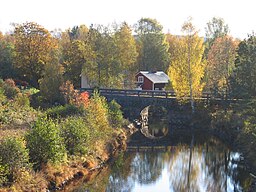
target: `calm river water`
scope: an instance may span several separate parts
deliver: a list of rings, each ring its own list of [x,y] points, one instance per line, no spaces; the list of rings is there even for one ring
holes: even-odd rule
[[[230,150],[226,145],[216,138],[209,136],[200,134],[200,136],[181,136],[173,146],[162,147],[152,149],[151,147],[141,147],[140,152],[134,151],[128,151],[120,155],[117,159],[114,164],[105,170],[96,177],[94,181],[79,186],[75,191],[98,192],[104,191],[111,192],[199,192],[221,192],[246,191],[250,185],[251,181],[251,177],[245,169],[240,155],[235,151]],[[187,142],[190,137],[192,142]],[[179,137],[174,135],[174,138]]]
[[[131,141],[128,146],[128,151],[119,155],[119,156],[112,165],[105,169],[92,181],[82,184],[73,191],[77,192],[156,192],[237,192],[248,191],[252,181],[252,179],[244,164],[243,159],[238,152],[230,149],[226,144],[214,137],[206,133],[200,132],[196,133],[188,130],[178,131],[170,131],[167,120],[160,122],[159,120],[154,123],[152,120],[149,124],[146,120],[142,125],[141,133],[138,132],[132,136]]]

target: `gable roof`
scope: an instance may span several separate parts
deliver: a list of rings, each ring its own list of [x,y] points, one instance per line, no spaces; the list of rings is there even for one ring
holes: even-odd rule
[[[140,73],[154,83],[168,83],[169,79],[170,80],[168,76],[169,75],[167,75],[162,71],[151,72],[147,71],[141,71],[136,74],[140,74]]]

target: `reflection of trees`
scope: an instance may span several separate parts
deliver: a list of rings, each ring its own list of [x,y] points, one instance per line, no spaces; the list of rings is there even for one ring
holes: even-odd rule
[[[114,192],[131,191],[134,186],[135,182],[137,182],[141,184],[147,184],[155,182],[158,179],[162,172],[165,163],[166,163],[165,159],[169,161],[170,157],[165,154],[167,153],[150,153],[146,152],[144,153],[127,153],[125,157],[124,156],[124,161],[122,165],[116,169],[117,168],[113,168],[112,172],[109,178],[109,184],[106,190],[107,192],[109,191]]]
[[[131,175],[131,166],[132,162],[135,157],[135,153],[127,153],[123,158],[119,159],[118,160],[112,167],[112,173],[109,178],[109,182],[106,192],[126,192],[131,191],[131,190],[134,186],[134,182],[130,175]],[[122,163],[120,164],[119,165],[119,160]]]
[[[100,172],[100,174],[93,179],[89,181],[88,181],[79,187],[73,190],[75,192],[82,192],[86,191],[93,192],[104,192],[108,185],[108,179],[110,175],[111,171],[110,167]],[[68,189],[67,191],[69,191]]]
[[[207,187],[210,191],[216,190],[221,191],[226,191],[227,189],[227,185],[228,169],[227,170],[228,163],[230,159],[230,153],[228,149],[218,140],[211,138],[207,143],[205,146],[207,148],[204,150],[204,154],[205,164],[209,171],[208,170],[208,175],[212,177],[212,179],[216,182],[209,183]]]
[[[180,145],[170,148],[170,152],[161,153],[159,152],[151,152],[125,153],[124,157],[117,160],[111,171],[109,170],[98,176],[91,186],[87,186],[82,189],[90,189],[90,192],[95,191],[105,191],[110,192],[121,191],[132,191],[132,190],[136,184],[145,185],[151,184],[157,182],[163,172],[168,166],[169,172],[170,191],[185,192],[215,192],[238,191],[246,191],[249,184],[248,175],[243,174],[243,169],[239,166],[238,161],[239,156],[237,153],[233,153],[221,142],[215,139],[207,138],[208,141],[201,143],[195,140],[195,144],[191,152],[191,167],[189,172],[190,150],[189,145]],[[240,186],[247,186],[242,190]]]
[[[190,153],[189,148],[186,147],[186,148],[182,146],[182,151],[181,149],[175,150],[179,153],[170,161],[170,179],[171,187],[173,191],[188,192],[190,188],[192,192],[193,191],[200,191],[198,186],[199,184],[197,180],[199,174],[200,168],[200,164],[197,162],[198,158],[198,154],[194,148],[193,152],[192,150],[193,156],[191,160],[191,168],[189,172],[189,155]],[[189,176],[189,184],[188,181],[188,174]]]
[[[167,135],[169,129],[168,128],[168,121],[162,120],[158,120],[160,121],[154,121],[153,123],[149,124],[149,132],[152,136],[159,137]]]
[[[141,184],[147,184],[155,182],[159,177],[161,174],[164,164],[162,157],[157,153],[137,153],[137,154],[133,160],[131,170],[132,168],[132,177],[133,179]]]
[[[236,166],[230,166],[232,165],[231,161],[234,156],[227,147],[219,141],[215,139],[209,139],[209,141],[201,145],[196,146],[193,150],[192,154],[191,167],[191,171],[189,172],[189,147],[180,146],[176,149],[172,160],[169,165],[170,171],[170,188],[174,191],[182,191],[186,192],[191,191],[208,191],[210,192],[221,191],[219,192],[232,190],[239,189],[238,179],[236,180],[237,171]],[[190,174],[189,181],[189,186],[187,180],[188,173]]]

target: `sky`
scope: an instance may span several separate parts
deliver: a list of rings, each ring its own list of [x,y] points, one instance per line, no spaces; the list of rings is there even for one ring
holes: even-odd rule
[[[28,21],[32,21],[37,23],[49,30],[59,29],[64,30],[74,26],[84,24],[88,26],[92,24],[100,24],[107,25],[115,22],[120,23],[125,21],[130,25],[134,25],[141,17],[148,17],[156,19],[164,28],[164,33],[169,32],[172,34],[180,34],[182,24],[191,16],[193,19],[193,23],[198,30],[200,35],[204,37],[206,24],[214,17],[221,17],[229,27],[230,33],[233,37],[243,39],[256,30],[256,12],[255,10],[256,0],[2,0],[0,7],[0,31],[7,32],[13,29],[10,23],[23,23]]]

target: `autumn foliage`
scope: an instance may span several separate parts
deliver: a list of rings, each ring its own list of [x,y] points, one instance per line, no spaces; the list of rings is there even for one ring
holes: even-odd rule
[[[60,88],[60,90],[64,97],[66,105],[67,104],[71,104],[73,105],[87,107],[89,102],[89,93],[87,92],[83,92],[81,93],[77,90],[75,90],[73,85],[70,81],[66,81]]]

